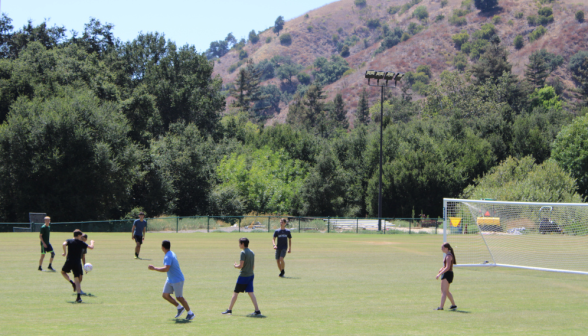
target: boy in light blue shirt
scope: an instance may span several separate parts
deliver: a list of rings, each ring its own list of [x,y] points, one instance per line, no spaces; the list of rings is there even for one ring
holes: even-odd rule
[[[164,261],[164,267],[155,267],[149,264],[148,269],[160,272],[167,272],[167,279],[163,291],[162,297],[177,308],[177,313],[175,318],[179,318],[185,309],[188,313],[185,320],[192,320],[195,315],[191,310],[187,302],[183,296],[184,277],[182,273],[175,253],[170,250],[172,244],[167,240],[162,241],[162,250],[165,254]],[[177,301],[171,296],[175,291]]]

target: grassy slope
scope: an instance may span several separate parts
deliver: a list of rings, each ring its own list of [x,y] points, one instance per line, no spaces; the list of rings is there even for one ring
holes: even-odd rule
[[[439,284],[434,277],[441,264],[440,235],[404,235],[300,234],[294,236],[293,253],[286,258],[288,280],[278,278],[269,234],[250,234],[252,250],[256,252],[255,289],[264,319],[244,318],[253,310],[249,298],[242,294],[234,308],[235,316],[224,316],[220,314],[228,305],[237,274],[231,265],[238,257],[237,234],[169,234],[149,233],[141,256],[150,260],[133,260],[133,243],[127,234],[90,233],[90,238],[96,239],[96,250],[89,252],[88,259],[96,268],[85,278],[83,289],[96,295],[85,299],[84,305],[67,303],[74,299],[69,285],[57,273],[37,272],[38,248],[36,234],[4,233],[0,235],[0,260],[3,291],[0,309],[0,334],[55,335],[73,331],[91,335],[133,335],[170,334],[231,335],[237,334],[260,335],[280,334],[297,335],[339,334],[344,335],[489,335],[585,335],[588,330],[585,322],[588,317],[588,285],[584,276],[501,269],[458,269],[452,289],[460,312],[434,312],[440,298]],[[160,297],[166,275],[146,270],[148,264],[161,265],[163,256],[159,247],[161,239],[170,239],[186,278],[185,295],[196,314],[195,320],[187,325],[173,320],[174,309]],[[56,247],[70,234],[53,233],[51,240]],[[57,256],[56,266],[61,267],[64,258]]]
[[[500,15],[503,21],[497,25],[499,36],[510,52],[509,59],[513,64],[513,72],[522,76],[529,56],[533,51],[543,48],[564,56],[566,63],[573,54],[580,50],[588,50],[588,20],[581,24],[574,19],[575,11],[582,9],[588,13],[588,3],[584,0],[556,0],[553,6],[555,21],[547,26],[548,32],[545,36],[532,43],[528,43],[527,36],[535,27],[529,26],[526,19],[527,15],[536,15],[538,6],[536,0],[500,0],[500,8],[486,15],[481,15],[479,11],[472,7],[474,11],[466,16],[468,24],[462,27],[451,26],[447,20],[454,9],[460,7],[461,0],[449,0],[448,6],[441,8],[439,0],[423,0],[418,6],[423,5],[427,7],[429,14],[429,24],[427,29],[408,40],[378,55],[373,56],[380,42],[373,43],[367,48],[363,48],[361,41],[351,49],[351,56],[346,59],[352,68],[358,70],[353,74],[345,77],[326,87],[328,99],[333,99],[336,93],[341,92],[349,109],[348,116],[351,120],[358,101],[358,93],[365,85],[363,75],[366,69],[379,69],[403,71],[414,71],[419,64],[430,64],[436,79],[443,70],[454,70],[451,62],[457,51],[450,37],[465,28],[470,34],[484,24],[490,22],[494,15]],[[301,16],[287,22],[283,31],[292,34],[293,40],[292,46],[282,46],[274,33],[270,29],[261,34],[260,42],[255,45],[247,44],[245,49],[255,62],[270,58],[276,55],[289,55],[297,62],[306,66],[310,66],[317,57],[329,57],[337,52],[331,40],[333,34],[337,34],[343,39],[355,32],[361,38],[368,38],[373,35],[365,25],[367,18],[379,18],[382,23],[387,23],[390,27],[399,26],[406,28],[410,22],[416,20],[411,18],[415,6],[406,13],[402,14],[389,15],[386,11],[388,7],[402,5],[408,1],[402,0],[368,0],[368,8],[361,10],[354,5],[352,0],[340,0],[308,12],[309,17]],[[233,82],[238,71],[228,74],[228,67],[238,61],[238,51],[231,51],[215,64],[215,73],[220,75],[225,83]],[[552,74],[564,80],[565,84],[570,87],[575,86],[568,72],[563,68]],[[525,47],[517,52],[512,45],[515,36],[520,34],[525,37]],[[284,123],[287,113],[287,107],[274,120]],[[369,90],[372,100],[379,98],[379,90]],[[433,19],[439,14],[445,15],[445,20],[436,24]],[[523,12],[525,16],[521,20],[514,17],[516,12]],[[265,44],[266,37],[273,37],[272,43]],[[267,82],[277,84],[277,78]],[[507,23],[510,19],[514,22],[512,26]],[[313,27],[312,32],[307,31],[309,26]],[[309,67],[305,71],[311,72]]]

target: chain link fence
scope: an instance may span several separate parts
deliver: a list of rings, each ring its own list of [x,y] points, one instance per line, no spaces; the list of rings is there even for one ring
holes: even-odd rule
[[[305,233],[336,233],[407,234],[433,234],[442,233],[443,220],[439,218],[435,219],[407,218],[382,218],[379,227],[378,218],[353,218],[302,216],[190,216],[186,217],[164,217],[147,219],[147,231],[152,232],[271,232],[280,228],[280,218],[287,218],[287,224],[286,228],[294,232]],[[133,225],[134,219],[121,220],[51,223],[51,232],[71,232],[77,228],[85,232],[130,232]],[[43,223],[24,223],[0,223],[0,232],[38,232]]]

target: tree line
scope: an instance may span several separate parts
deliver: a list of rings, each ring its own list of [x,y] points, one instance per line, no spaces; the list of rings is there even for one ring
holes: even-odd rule
[[[425,99],[413,100],[410,84],[403,87],[400,95],[389,95],[384,103],[384,118],[379,118],[380,102],[370,107],[367,91],[359,92],[360,100],[351,128],[346,116],[348,109],[340,93],[333,101],[326,101],[323,87],[347,69],[342,58],[321,59],[305,89],[293,92],[286,124],[265,127],[260,121],[260,112],[272,104],[259,103],[275,95],[260,86],[262,71],[254,63],[244,67],[228,92],[219,77],[212,77],[213,63],[191,45],[179,46],[158,33],[144,33],[125,43],[112,36],[112,25],[92,19],[82,32],[66,37],[64,27],[48,27],[46,23],[15,30],[5,15],[0,22],[0,221],[25,221],[28,212],[46,211],[59,222],[132,217],[138,211],[146,211],[148,216],[171,215],[236,215],[260,213],[365,217],[377,215],[377,201],[380,123],[384,128],[383,215],[389,217],[409,217],[415,212],[434,216],[441,215],[442,197],[522,198],[531,201],[580,201],[588,192],[586,177],[588,157],[584,157],[588,95],[588,53],[577,53],[566,65],[578,84],[575,101],[563,101],[558,88],[545,84],[543,73],[550,67],[533,63],[524,79],[513,75],[500,39],[493,39],[478,61],[464,73],[444,72],[439,82],[422,82],[418,89]],[[278,59],[275,64],[284,73],[295,65]],[[534,62],[550,63],[550,54],[533,55]],[[231,113],[225,114],[227,93],[234,97]],[[519,188],[512,194],[503,188]]]

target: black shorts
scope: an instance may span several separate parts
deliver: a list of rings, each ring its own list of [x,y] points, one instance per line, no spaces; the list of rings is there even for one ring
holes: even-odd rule
[[[52,245],[49,243],[45,244],[47,245],[47,247],[46,249],[43,245],[43,243],[41,243],[41,254],[47,254],[45,253],[54,251]]]
[[[83,268],[81,262],[82,261],[74,262],[66,261],[63,267],[62,266],[62,271],[66,273],[73,272],[74,277],[79,277],[83,275]]]
[[[143,242],[143,236],[139,235],[134,235],[134,238],[136,242],[142,244]]]
[[[454,276],[454,275],[453,271],[446,271],[442,276],[442,280],[445,279],[451,284],[453,280]]]

